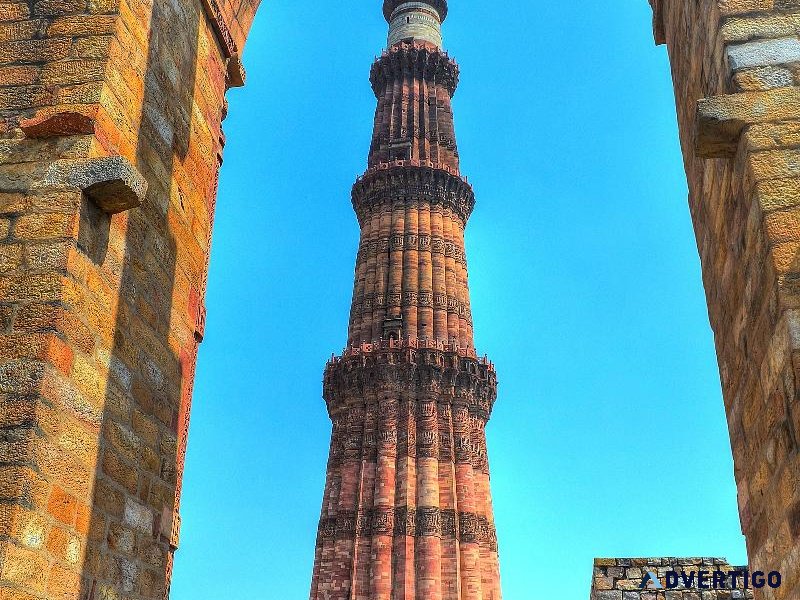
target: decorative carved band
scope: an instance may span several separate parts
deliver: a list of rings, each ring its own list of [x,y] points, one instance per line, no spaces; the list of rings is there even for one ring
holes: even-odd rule
[[[383,95],[385,87],[397,81],[404,81],[410,77],[419,81],[425,81],[430,85],[442,84],[452,98],[457,87],[459,78],[459,68],[456,62],[450,58],[448,54],[440,49],[421,42],[401,42],[384,51],[371,68],[370,79],[374,93],[379,98]]]
[[[450,171],[432,166],[406,164],[420,161],[398,161],[395,165],[385,168],[370,169],[366,174],[357,180],[352,189],[352,203],[360,224],[364,224],[365,216],[377,207],[389,205],[399,201],[410,202],[427,202],[434,208],[438,206],[452,210],[465,225],[475,206],[474,193],[470,184],[464,179]],[[455,255],[455,246],[450,244],[450,254]],[[400,244],[400,237],[392,238],[395,244]],[[447,256],[448,244],[444,244],[444,251]]]
[[[344,512],[334,517],[323,517],[320,521],[318,529],[318,541],[341,539],[351,540],[357,537],[392,536],[402,536],[419,537],[433,536],[465,543],[476,543],[487,546],[492,551],[497,551],[497,542],[495,525],[486,516],[465,512],[456,513],[454,509],[442,509],[430,506],[412,507],[403,506],[391,508],[373,508],[360,513]]]
[[[470,412],[485,421],[489,418],[497,393],[497,380],[493,365],[486,359],[478,359],[461,352],[460,348],[433,342],[429,345],[433,347],[414,348],[405,343],[389,340],[373,344],[364,344],[360,347],[348,349],[342,357],[334,357],[326,367],[322,392],[330,414],[333,418],[347,408],[362,405],[366,397],[418,398],[422,393],[441,402],[467,406]],[[456,442],[457,456],[460,441]]]
[[[393,251],[414,250],[444,256],[448,258],[452,257],[458,263],[466,266],[466,255],[464,250],[456,244],[438,236],[406,234],[394,234],[376,239],[362,241],[359,246],[356,259],[359,262]]]

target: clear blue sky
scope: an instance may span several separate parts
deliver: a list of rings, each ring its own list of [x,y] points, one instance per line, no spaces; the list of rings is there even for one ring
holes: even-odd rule
[[[718,373],[690,217],[666,49],[653,46],[648,1],[558,2],[451,0],[444,45],[459,62],[463,76],[453,104],[463,171],[474,185],[478,204],[466,233],[477,347],[497,364],[501,391],[488,431],[504,593],[506,600],[547,600],[556,584],[562,598],[588,598],[594,556],[722,555],[739,564],[745,561]],[[330,432],[321,392],[323,364],[345,344],[358,229],[349,198],[351,184],[365,167],[375,103],[368,81],[370,64],[386,43],[380,0],[265,0],[245,51],[248,86],[229,92],[228,142],[220,187],[208,297],[208,326],[199,361],[182,509],[183,531],[175,569],[173,600],[305,600],[308,595]]]

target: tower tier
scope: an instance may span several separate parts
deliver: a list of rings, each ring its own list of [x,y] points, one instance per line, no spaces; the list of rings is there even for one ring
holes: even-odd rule
[[[498,553],[491,499],[485,429],[496,395],[496,378],[492,364],[452,347],[389,342],[378,345],[366,345],[328,363],[325,379],[325,396],[333,423],[333,429],[324,498],[317,539],[312,600],[500,600]]]
[[[372,170],[355,184],[352,195],[353,205],[361,225],[361,237],[357,259],[348,340],[348,346],[385,339],[415,338],[453,343],[465,348],[473,347],[472,322],[468,288],[464,230],[474,204],[474,195],[469,184],[459,177],[440,169],[407,165],[401,161],[385,169]]]

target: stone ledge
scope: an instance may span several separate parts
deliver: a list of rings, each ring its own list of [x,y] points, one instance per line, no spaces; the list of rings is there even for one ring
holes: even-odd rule
[[[358,219],[361,224],[368,213],[376,207],[402,200],[414,200],[428,202],[432,205],[441,205],[449,208],[466,224],[474,208],[475,202],[474,192],[466,179],[459,176],[452,168],[432,163],[422,163],[417,160],[383,162],[370,169],[362,176],[358,178],[352,189],[351,200]]]
[[[140,206],[147,192],[147,182],[134,166],[125,158],[121,156],[99,158],[66,160],[56,160],[47,170],[41,183],[45,186],[67,186],[79,188],[104,211],[110,214],[114,214]]]
[[[750,124],[782,121],[793,119],[800,119],[800,87],[785,87],[761,91],[745,92],[702,99],[698,103],[698,131],[695,151],[700,158],[730,158],[735,155],[743,129]]]

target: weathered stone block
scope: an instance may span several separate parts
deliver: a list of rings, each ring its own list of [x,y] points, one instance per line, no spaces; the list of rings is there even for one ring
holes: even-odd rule
[[[800,88],[790,87],[757,92],[745,92],[700,100],[698,104],[698,132],[696,144],[697,155],[706,158],[733,156],[736,152],[742,131],[747,124],[760,123],[793,119],[800,119]]]
[[[110,34],[114,33],[117,17],[109,15],[84,15],[66,16],[58,18],[48,27],[47,32],[48,36],[53,37],[68,36],[66,37]]]
[[[771,11],[774,7],[774,0],[718,0],[719,10],[723,16],[730,16],[742,14],[762,12]]]
[[[33,38],[42,25],[42,22],[37,20],[25,20],[27,21],[0,22],[0,43]]]
[[[0,67],[0,80],[9,85],[15,85],[26,86],[34,83],[39,71],[39,67],[33,66],[12,66],[8,67]]]
[[[613,590],[611,591],[598,591],[596,595],[596,600],[623,600],[623,591],[619,590]]]
[[[0,579],[25,588],[33,592],[39,592],[44,591],[46,584],[48,562],[43,555],[39,552],[18,546],[12,543],[1,542],[5,547],[4,559],[0,569]]]
[[[39,0],[33,4],[33,13],[38,16],[57,16],[79,12],[86,7],[86,0]]]
[[[737,71],[745,68],[785,64],[800,61],[800,39],[792,37],[778,39],[762,40],[729,46],[727,52],[730,65],[732,70]]]
[[[15,238],[25,240],[45,240],[71,237],[77,233],[77,216],[60,213],[33,213],[21,216],[16,222],[13,233]]]
[[[68,525],[72,525],[75,519],[77,508],[77,502],[76,498],[58,486],[53,486],[48,503],[48,513],[60,522]]]
[[[43,39],[23,40],[6,43],[0,46],[0,64],[19,63],[36,63],[60,60],[68,57],[70,49],[70,40],[63,38],[55,38],[53,39]],[[2,103],[5,109],[27,107],[31,105],[9,105]]]
[[[780,87],[788,87],[794,85],[794,74],[789,70],[784,68],[772,67],[762,67],[740,71],[735,74],[734,79],[739,88],[746,91],[765,90]]]
[[[90,111],[81,112],[76,109],[66,110],[51,110],[39,111],[33,118],[20,120],[20,127],[28,138],[46,138],[62,136],[94,134],[95,130],[95,117]]]
[[[793,36],[796,30],[794,21],[790,15],[776,14],[762,15],[730,18],[724,21],[720,31],[723,41],[727,43],[748,41],[757,38],[777,38]]]
[[[147,188],[147,183],[144,178],[128,160],[120,156],[114,157],[55,161],[49,168],[44,180],[44,185],[70,185],[80,188],[104,211],[112,214],[138,207],[144,198]]]
[[[153,510],[129,497],[125,501],[123,520],[124,524],[134,530],[146,534],[152,534],[154,526],[154,514]]]

